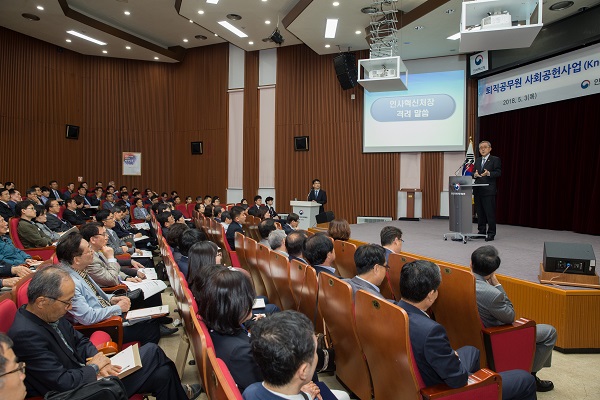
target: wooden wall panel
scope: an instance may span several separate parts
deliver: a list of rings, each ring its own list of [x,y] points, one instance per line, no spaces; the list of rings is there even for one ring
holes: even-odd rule
[[[22,191],[32,183],[45,184],[54,178],[62,185],[81,176],[92,185],[97,180],[142,188],[149,186],[160,191],[176,190],[182,195],[203,195],[207,193],[224,197],[227,184],[227,44],[222,44],[189,50],[183,63],[170,64],[87,56],[65,50],[59,51],[55,46],[0,27],[0,79],[3,83],[0,93],[0,144],[4,154],[0,161],[0,180],[14,180]],[[123,151],[142,151],[142,177],[122,177],[121,155]],[[81,127],[79,140],[65,140],[65,124],[73,124]],[[190,142],[194,140],[204,140],[205,154],[201,156],[190,156]]]
[[[259,183],[259,137],[259,92],[258,88],[259,82],[259,51],[253,52],[246,52],[245,59],[244,94],[244,100],[243,121],[244,125],[243,132],[244,137],[243,142],[243,195],[251,205],[254,197],[258,193]]]
[[[440,215],[440,192],[442,191],[443,179],[443,152],[425,152],[421,154],[420,162],[421,164],[421,182],[420,187],[422,191],[422,218],[431,219],[433,215]]]
[[[333,210],[337,218],[344,218],[354,224],[358,215],[380,215],[396,217],[397,192],[399,188],[400,155],[388,153],[362,154],[362,122],[363,90],[360,86],[344,91],[337,80],[331,55],[319,56],[303,45],[278,48],[276,103],[275,182],[279,207],[283,211],[289,209],[289,199],[305,200],[311,188],[312,179],[317,178],[321,180],[323,189],[327,191],[328,199],[326,210]],[[293,136],[310,136],[310,150],[306,152],[294,152]],[[355,94],[355,101],[350,98],[351,94]],[[358,58],[368,56],[361,53]]]

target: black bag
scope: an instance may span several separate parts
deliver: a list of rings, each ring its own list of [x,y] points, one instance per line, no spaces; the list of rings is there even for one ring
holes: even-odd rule
[[[60,393],[55,391],[48,392],[44,397],[45,400],[129,400],[124,385],[118,377],[109,376],[90,383],[80,385],[80,386],[72,390]]]
[[[144,304],[145,297],[142,290],[139,288],[131,291],[127,289],[126,293],[123,289],[116,290],[113,294],[113,296],[125,296],[129,298],[131,303],[130,310],[133,310],[145,308],[145,302]]]

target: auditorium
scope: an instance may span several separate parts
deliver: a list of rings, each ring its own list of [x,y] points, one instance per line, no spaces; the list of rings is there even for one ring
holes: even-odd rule
[[[43,398],[50,391],[99,394],[103,385],[118,398],[209,399],[305,398],[379,400],[414,398],[549,399],[596,398],[600,385],[595,368],[600,362],[600,283],[594,253],[600,253],[600,187],[597,180],[600,114],[600,2],[596,0],[444,0],[4,0],[0,6],[0,189],[0,399]],[[289,331],[313,330],[318,343],[298,336],[277,342],[268,339]],[[305,353],[285,372],[279,347]],[[133,369],[123,372],[112,358],[131,361]]]

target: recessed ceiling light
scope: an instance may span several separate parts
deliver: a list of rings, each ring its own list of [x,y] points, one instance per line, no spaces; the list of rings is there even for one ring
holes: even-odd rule
[[[187,43],[188,41],[189,40],[185,38],[184,37],[183,42]]]
[[[268,25],[272,22],[270,20],[266,20],[265,23],[266,24]]]
[[[206,0],[207,3],[212,4],[218,4],[219,0]]]
[[[83,34],[73,30],[69,30],[71,31],[67,31],[67,33],[89,41],[99,45],[106,45],[106,43],[99,40],[95,39]]]
[[[193,23],[193,20],[190,19],[189,22],[192,23]]]
[[[326,43],[325,48],[330,48],[330,46],[331,45],[327,44]]]
[[[362,33],[360,32],[362,31],[358,30],[354,32],[356,33],[354,34],[358,34],[357,35]]]
[[[159,60],[159,57],[155,56],[154,59],[155,60]]]
[[[228,22],[226,21],[219,21],[218,24],[219,24],[231,32],[235,34],[239,37],[247,37],[248,35],[239,29]]]
[[[124,14],[128,16],[131,14],[129,11],[124,11]]]
[[[202,10],[198,10],[198,14],[202,15],[203,13],[204,15],[204,11]]]
[[[262,2],[267,2],[267,0],[262,0]]]
[[[199,40],[205,40],[208,38],[204,35],[195,35],[195,38]]]
[[[333,2],[333,6],[335,7],[339,6],[339,2],[338,1],[334,1],[336,2]]]
[[[447,39],[452,40],[456,40],[460,39],[461,35],[460,32],[457,33],[448,37],[447,38]]]
[[[325,38],[335,38],[338,21],[338,19],[327,19],[325,33]]]
[[[550,10],[555,11],[560,11],[569,8],[574,5],[574,2],[572,1],[559,1],[559,2],[552,4],[549,8]]]
[[[72,42],[71,39],[66,39],[66,40],[67,43],[71,43]]]
[[[220,36],[219,35],[215,33],[214,36],[216,37]]]
[[[39,10],[43,11],[44,9],[44,7],[42,6],[37,6],[36,8]]]
[[[22,16],[24,18],[31,21],[38,21],[41,19],[36,15],[28,13],[23,13]]]
[[[106,50],[102,50],[103,55],[104,54],[107,54],[109,52]]]
[[[236,14],[227,14],[226,17],[231,20],[238,21],[236,20],[240,20],[243,18],[240,15]]]
[[[126,49],[129,50],[132,48],[130,46],[126,46]]]
[[[367,14],[373,14],[378,12],[379,10],[379,9],[373,6],[369,6],[361,9],[361,12]]]
[[[253,45],[255,43],[253,41],[249,41],[249,45]],[[266,0],[262,0],[264,1]]]
[[[415,26],[414,29],[417,30],[423,30],[424,28],[424,26],[423,26],[417,25],[419,26]]]

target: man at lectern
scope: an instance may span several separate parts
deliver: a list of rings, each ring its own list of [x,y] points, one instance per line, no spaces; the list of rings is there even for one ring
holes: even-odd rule
[[[327,202],[327,196],[325,191],[321,189],[321,184],[319,179],[313,179],[312,184],[312,188],[308,196],[308,201],[316,202],[320,204],[320,208],[319,212],[322,213],[324,212],[324,206]]]
[[[478,220],[478,233],[486,236],[485,241],[493,241],[496,234],[496,181],[501,175],[501,162],[499,157],[495,157],[490,154],[492,149],[490,141],[482,141],[479,145],[479,150],[481,157],[477,158],[474,165],[475,169],[473,176],[475,179],[475,184],[488,184],[488,186],[477,186],[473,187],[474,198]]]

